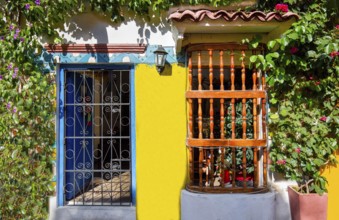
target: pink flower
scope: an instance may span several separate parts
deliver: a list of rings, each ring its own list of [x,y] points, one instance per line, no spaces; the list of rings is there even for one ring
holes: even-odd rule
[[[311,76],[310,75],[309,80],[313,80],[313,76]]]
[[[320,119],[321,121],[326,122],[327,118],[326,116],[322,116]]]
[[[295,149],[295,152],[299,154],[301,152],[301,148],[299,147]]]
[[[315,82],[315,85],[320,85],[320,81],[316,81],[318,82]]]
[[[337,29],[339,29],[339,24],[338,24],[334,27]]]
[[[286,161],[282,159],[280,161],[279,159],[276,163],[279,165],[283,165],[286,164]]]
[[[278,11],[284,12],[288,12],[288,5],[286,4],[278,4],[275,6],[275,10]]]
[[[296,47],[291,47],[290,49],[290,53],[293,54],[294,54],[298,52],[298,48]]]

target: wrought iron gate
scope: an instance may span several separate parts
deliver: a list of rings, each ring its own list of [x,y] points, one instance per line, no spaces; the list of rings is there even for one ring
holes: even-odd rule
[[[65,129],[64,150],[65,154],[64,158],[65,166],[64,201],[65,205],[131,205],[131,168],[130,133],[130,72],[125,70],[87,70],[85,71],[65,71],[65,98],[64,119]]]

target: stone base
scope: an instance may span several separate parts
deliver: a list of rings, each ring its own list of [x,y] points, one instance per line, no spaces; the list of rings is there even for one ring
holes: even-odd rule
[[[271,192],[260,194],[206,194],[192,193],[182,189],[181,196],[181,220],[204,220],[208,219],[219,220],[227,219],[240,220],[246,219],[257,220],[271,220],[275,219],[275,199],[276,193]]]
[[[50,201],[49,220],[107,220],[136,220],[136,210],[134,206],[128,207],[106,206],[65,206],[56,208],[56,197],[51,197]]]

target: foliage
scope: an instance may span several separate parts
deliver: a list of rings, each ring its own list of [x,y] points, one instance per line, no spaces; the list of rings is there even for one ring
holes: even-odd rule
[[[43,67],[36,53],[42,47],[40,41],[42,37],[51,37],[56,44],[61,41],[55,29],[71,16],[89,10],[104,12],[115,21],[121,21],[125,18],[122,13],[123,8],[145,16],[150,12],[165,10],[174,5],[191,4],[227,5],[238,0],[161,0],[157,1],[143,0],[57,0],[0,0],[0,169],[0,216],[4,219],[45,219],[47,214],[47,197],[53,191],[50,184],[52,161],[52,145],[55,139],[54,126],[55,98],[53,80],[48,74],[43,74]],[[335,15],[330,10],[337,1],[319,0],[315,1],[285,0],[291,8],[303,17],[281,38],[268,43],[269,51],[265,58],[260,55],[250,58],[259,67],[270,69],[268,82],[271,104],[270,125],[273,141],[271,156],[273,169],[286,174],[288,178],[295,179],[302,184],[311,179],[310,190],[320,192],[326,190],[325,179],[320,174],[320,170],[326,163],[335,162],[333,154],[338,144],[338,47],[337,30],[333,30]],[[261,9],[272,10],[278,1],[269,0],[260,2]]]
[[[329,4],[333,4],[337,1],[325,1],[321,0],[309,2],[292,0],[287,0],[290,9],[295,10],[301,17],[281,38],[268,42],[268,53],[264,55],[251,56],[251,60],[256,67],[267,70],[267,76],[268,92],[270,100],[269,129],[272,140],[272,146],[270,152],[272,170],[282,173],[288,178],[298,182],[301,192],[316,192],[320,194],[326,191],[326,178],[321,174],[326,165],[337,163],[334,154],[338,148],[339,120],[339,78],[338,27],[334,19],[338,17],[338,11],[330,10]],[[265,7],[269,5],[266,0]]]

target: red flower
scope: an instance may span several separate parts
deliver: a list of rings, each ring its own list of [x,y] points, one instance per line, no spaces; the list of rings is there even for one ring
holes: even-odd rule
[[[327,118],[326,116],[322,116],[320,119],[321,121],[326,122]]]
[[[299,154],[301,152],[301,148],[299,147],[295,149],[295,153],[296,152]]]
[[[333,59],[335,56],[339,56],[339,52],[334,51],[330,53],[330,55]]]
[[[338,29],[339,29],[339,24],[337,24],[335,28]]]
[[[280,161],[279,159],[276,163],[279,165],[283,165],[286,164],[286,161],[282,159]]]
[[[298,48],[296,47],[291,47],[290,49],[290,53],[293,54],[294,54],[298,52]]]
[[[320,85],[320,81],[316,81],[318,82],[315,82],[315,85]]]
[[[278,11],[284,12],[288,12],[288,5],[286,4],[278,4],[275,6],[275,10]]]

